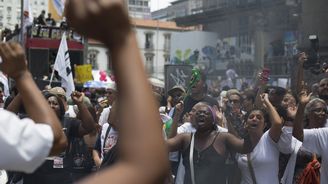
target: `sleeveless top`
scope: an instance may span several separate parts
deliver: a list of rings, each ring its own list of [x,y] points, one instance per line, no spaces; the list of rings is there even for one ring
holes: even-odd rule
[[[213,142],[206,148],[202,151],[198,151],[194,148],[194,153],[193,160],[194,166],[195,180],[196,184],[225,184],[226,182],[225,167],[225,157],[218,154],[213,145],[219,133],[219,131],[215,136]],[[183,159],[183,163],[185,167],[185,173],[184,184],[192,184],[189,160],[190,144],[189,144],[188,148],[183,151],[182,154]]]

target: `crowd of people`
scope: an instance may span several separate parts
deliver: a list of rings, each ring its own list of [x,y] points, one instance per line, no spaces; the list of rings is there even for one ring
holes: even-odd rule
[[[68,97],[63,87],[38,90],[25,63],[26,57],[21,45],[13,43],[0,43],[1,64],[0,69],[15,81],[16,92],[5,99],[0,86],[0,130],[0,168],[6,170],[9,183],[38,184],[49,184],[56,183],[69,184],[78,182],[85,183],[146,183],[207,184],[215,183],[224,184],[283,184],[328,183],[328,130],[327,126],[328,78],[324,78],[311,88],[306,85],[303,78],[303,64],[308,61],[305,53],[299,54],[298,65],[297,87],[293,90],[267,85],[268,76],[259,72],[256,85],[242,90],[232,89],[218,89],[220,95],[217,99],[208,94],[206,73],[198,68],[193,70],[189,87],[175,86],[168,90],[165,104],[161,104],[163,96],[152,89],[147,79],[133,30],[123,1],[96,0],[92,1],[71,1],[66,3],[66,15],[70,26],[83,35],[103,42],[111,52],[116,84],[109,87],[104,94],[95,94],[95,89],[85,89],[81,92],[75,91]],[[108,20],[106,24],[96,20]]]

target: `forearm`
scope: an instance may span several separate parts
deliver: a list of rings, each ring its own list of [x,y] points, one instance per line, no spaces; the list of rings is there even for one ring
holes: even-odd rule
[[[282,126],[282,121],[279,115],[274,106],[270,103],[266,103],[269,116],[270,121],[271,123],[271,127],[269,133],[270,136],[273,141],[278,142],[280,138]]]
[[[172,138],[176,136],[177,135],[178,123],[180,119],[180,115],[174,115],[173,120],[171,127],[170,133],[168,138]]]
[[[85,104],[82,102],[83,103],[78,103],[77,105],[79,110],[80,118],[80,119],[82,123],[81,124],[85,131],[88,133],[89,133],[96,129],[95,128],[96,123],[93,118]]]
[[[20,94],[18,94],[18,96],[17,94],[8,106],[6,110],[7,110],[16,114],[19,112],[19,108],[20,108],[22,104],[22,100]]]
[[[127,160],[132,161],[139,166],[149,166],[148,170],[154,169],[156,170],[168,168],[167,153],[162,136],[161,122],[154,98],[145,72],[135,36],[132,30],[127,36],[124,43],[118,47],[114,48],[110,48],[111,50],[114,71],[116,76],[119,93],[120,107],[120,112],[127,112],[128,114],[121,114],[122,119],[121,128],[121,147],[123,160]],[[158,169],[158,165],[163,166]]]
[[[252,139],[252,138],[249,134],[245,136],[242,149],[240,153],[244,154],[252,152],[252,151],[254,148],[256,144],[254,139]]]
[[[93,159],[97,167],[99,168],[101,164],[101,159],[100,159],[98,151],[94,150],[92,151],[93,157]]]
[[[293,122],[293,137],[294,137],[300,141],[303,141],[303,135],[304,137],[303,132],[303,116],[305,108],[305,105],[301,104],[299,104],[295,118]]]
[[[297,80],[296,93],[299,94],[302,88],[302,83],[304,80],[304,75],[303,64],[301,63],[299,63],[297,69]]]

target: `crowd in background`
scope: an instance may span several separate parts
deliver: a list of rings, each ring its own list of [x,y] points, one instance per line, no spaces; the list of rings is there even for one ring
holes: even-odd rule
[[[5,97],[0,89],[0,103],[4,109],[0,113],[12,112],[22,119],[29,118],[35,121],[47,121],[39,118],[30,106],[40,101],[39,107],[40,115],[44,114],[41,107],[50,108],[49,116],[56,115],[52,120],[59,120],[62,129],[61,134],[65,134],[67,142],[43,160],[41,165],[27,173],[7,171],[10,183],[39,184],[68,184],[77,182],[96,172],[89,178],[88,183],[144,183],[215,184],[240,183],[279,184],[328,183],[328,147],[327,110],[328,94],[328,78],[320,79],[312,88],[306,85],[303,78],[303,66],[307,59],[306,53],[299,53],[298,66],[297,86],[294,90],[267,85],[269,77],[265,71],[258,73],[255,85],[239,90],[231,88],[216,89],[217,98],[208,95],[207,77],[205,72],[195,66],[188,86],[175,86],[169,89],[166,96],[158,91],[150,91],[152,85],[147,82],[135,37],[122,3],[107,1],[69,1],[67,5],[68,17],[73,25],[81,34],[103,41],[112,53],[114,72],[117,86],[113,85],[102,91],[91,88],[73,92],[70,96],[66,96],[66,90],[61,87],[42,89],[40,96],[32,96],[40,92],[33,88],[34,84],[31,75],[26,69],[25,58],[21,47],[12,43],[0,43],[0,54],[4,61],[0,68],[16,81],[17,89],[13,88],[10,96]],[[111,25],[93,21],[108,18]],[[0,118],[1,128],[6,123]],[[21,170],[18,165],[14,168],[9,170]],[[0,154],[0,162],[6,159]],[[168,160],[172,164],[168,170]],[[164,97],[167,103],[162,103]],[[39,99],[25,99],[31,97]],[[25,146],[21,144],[15,147]],[[13,65],[17,61],[21,62]]]

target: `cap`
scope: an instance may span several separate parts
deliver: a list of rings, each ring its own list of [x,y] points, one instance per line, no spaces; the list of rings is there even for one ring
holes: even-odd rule
[[[61,87],[55,87],[53,88],[52,88],[49,90],[48,91],[53,94],[60,96],[64,96],[65,98],[66,94],[65,90]]]
[[[169,96],[170,95],[174,94],[172,93],[178,90],[184,93],[185,93],[185,90],[183,86],[179,85],[176,85],[172,87],[168,92]]]

